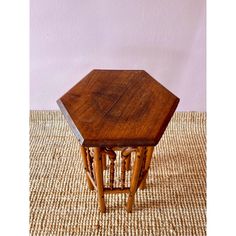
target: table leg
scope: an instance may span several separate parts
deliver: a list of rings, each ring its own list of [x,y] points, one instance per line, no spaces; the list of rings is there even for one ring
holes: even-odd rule
[[[134,164],[133,171],[131,179],[130,191],[129,195],[126,210],[127,208],[127,212],[132,212],[132,206],[134,202],[135,195],[137,188],[139,178],[141,170],[143,158],[144,156],[144,147],[139,147],[136,153],[136,155]]]
[[[127,171],[131,169],[131,163],[130,165],[131,159],[131,152],[126,159],[126,164],[125,168]]]
[[[103,170],[106,170],[106,155],[104,152],[102,155],[102,164]]]
[[[102,159],[102,155],[100,151],[100,148],[96,147],[94,149],[94,155],[95,173],[97,185],[98,202],[99,206],[101,212],[105,212],[106,211],[104,197],[104,192],[103,175]]]
[[[86,176],[88,187],[91,191],[92,189],[93,191],[94,187],[89,177],[88,176],[87,171],[88,173],[88,164],[90,163],[87,163],[87,155],[85,147],[81,145],[80,148],[83,161],[84,165],[84,168],[86,172]]]
[[[145,166],[145,170],[147,170],[148,172],[150,165],[151,161],[154,148],[153,146],[149,146],[148,148],[147,146],[147,153]],[[142,190],[146,188],[146,183],[147,175],[149,174],[147,174],[140,185],[140,187],[138,188],[142,189]]]

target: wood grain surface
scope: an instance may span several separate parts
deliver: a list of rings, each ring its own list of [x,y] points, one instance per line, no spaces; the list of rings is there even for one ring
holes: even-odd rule
[[[146,72],[142,70],[93,70],[57,101],[60,108],[67,120],[74,133],[82,145],[98,147],[107,146],[153,146],[157,144],[168,124],[179,102],[179,98],[177,97],[153,78]]]

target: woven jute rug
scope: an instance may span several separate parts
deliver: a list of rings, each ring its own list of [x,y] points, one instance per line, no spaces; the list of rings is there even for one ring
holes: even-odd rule
[[[105,195],[107,213],[100,213],[97,204],[96,192],[87,189],[84,170],[79,148],[79,144],[59,111],[31,111],[30,116],[30,235],[37,235],[167,235],[182,235],[186,236],[197,235],[206,235],[206,139],[205,134],[206,114],[194,112],[175,113],[169,125],[160,142],[155,148],[147,182],[147,188],[143,190],[137,190],[135,201],[132,213],[127,213],[124,206],[127,200],[127,194],[113,194]]]

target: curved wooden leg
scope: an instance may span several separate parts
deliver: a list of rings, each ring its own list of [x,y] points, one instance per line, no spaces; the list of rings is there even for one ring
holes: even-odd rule
[[[134,202],[135,194],[137,189],[138,181],[140,176],[142,164],[143,159],[144,155],[144,147],[139,147],[137,152],[136,155],[134,164],[133,171],[131,179],[130,193],[129,193],[127,205],[126,210],[127,208],[127,212],[132,212],[132,206]]]
[[[148,148],[147,146],[147,153],[145,166],[145,170],[147,170],[148,171],[150,166],[151,161],[154,148],[153,146],[149,146]],[[146,188],[146,180],[148,173],[147,173],[143,180],[142,179],[142,183],[141,183],[139,188],[143,190],[144,189]]]
[[[87,155],[85,147],[81,145],[80,148],[83,161],[84,165],[84,168],[86,172],[86,176],[88,187],[91,191],[92,189],[93,191],[94,187],[89,177],[88,176],[87,171],[88,173],[88,166],[87,159]]]
[[[102,155],[100,151],[100,148],[96,147],[94,149],[94,156],[95,172],[97,188],[98,200],[99,207],[101,212],[105,212],[106,211],[104,197],[104,192],[103,175],[102,159]]]

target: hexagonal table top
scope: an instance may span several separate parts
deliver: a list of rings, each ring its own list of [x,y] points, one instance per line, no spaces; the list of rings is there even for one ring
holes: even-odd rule
[[[153,78],[146,72],[142,70],[93,70],[58,100],[57,102],[68,123],[81,144],[85,146],[151,146],[156,145],[160,139],[166,128],[179,102],[179,98],[172,93]]]

